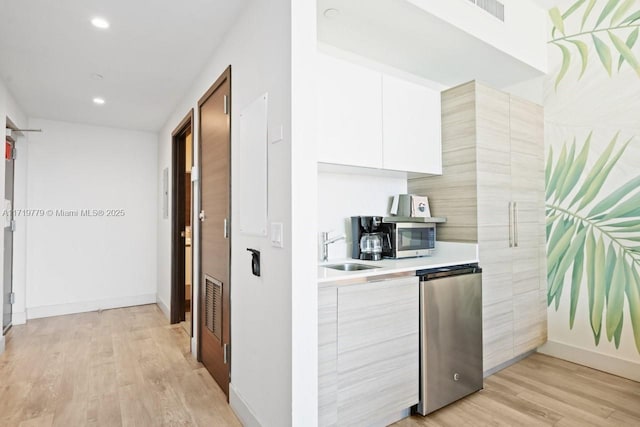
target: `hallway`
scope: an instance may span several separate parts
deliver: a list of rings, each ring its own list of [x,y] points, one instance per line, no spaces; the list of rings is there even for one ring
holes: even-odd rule
[[[0,358],[0,426],[152,426],[169,425],[228,426],[240,425],[227,403],[224,395],[202,365],[194,360],[189,352],[189,339],[180,325],[170,325],[155,304],[135,307],[32,320],[26,325],[14,327],[7,335],[7,350]]]

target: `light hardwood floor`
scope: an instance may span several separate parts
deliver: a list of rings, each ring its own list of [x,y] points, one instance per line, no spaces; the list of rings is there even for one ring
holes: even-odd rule
[[[8,334],[6,352],[0,356],[0,426],[60,426],[69,427],[92,426],[240,426],[223,394],[205,369],[190,356],[188,337],[179,325],[170,326],[158,308],[152,305],[28,321],[28,325],[14,327]],[[438,426],[518,426],[541,425],[574,426],[640,426],[640,384],[611,375],[542,355],[536,354],[486,379],[484,390],[424,418],[416,416],[397,423],[395,427]]]
[[[0,426],[179,426],[240,426],[227,403],[225,396],[202,365],[194,360],[189,353],[189,339],[180,325],[170,325],[156,305],[136,307],[33,320],[26,325],[17,326],[8,332],[6,352],[0,356]]]
[[[396,423],[394,427],[443,426],[573,426],[577,427],[596,426],[640,426],[640,383],[628,380],[540,354],[536,354],[485,379],[485,389],[425,417],[415,416]]]

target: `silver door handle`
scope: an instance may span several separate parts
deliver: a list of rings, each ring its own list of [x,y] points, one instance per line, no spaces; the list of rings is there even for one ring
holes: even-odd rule
[[[228,227],[228,220],[229,219],[225,218],[223,224],[223,235],[226,240],[229,236]]]
[[[512,248],[513,246],[513,236],[512,232],[513,228],[512,223],[513,223],[512,214],[513,216],[513,211],[512,207],[513,203],[509,202],[508,208],[509,222],[509,247]]]
[[[515,201],[513,204],[514,230],[514,247],[518,247],[519,243],[518,234],[518,225],[519,227],[518,220],[518,213],[517,204]]]

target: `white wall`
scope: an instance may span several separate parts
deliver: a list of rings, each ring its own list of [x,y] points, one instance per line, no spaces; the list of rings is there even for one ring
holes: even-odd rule
[[[292,130],[291,164],[292,256],[291,260],[292,278],[291,282],[292,332],[292,426],[317,426],[318,414],[318,334],[317,249],[315,230],[308,225],[317,223],[316,207],[317,199],[317,135],[316,122],[317,118],[316,65],[317,27],[316,2],[291,0],[291,110]]]
[[[305,52],[315,52],[315,6],[310,2],[293,6],[290,0],[253,0],[248,4],[207,65],[160,132],[157,181],[161,178],[161,171],[171,164],[171,133],[191,107],[196,110],[196,129],[198,128],[197,101],[228,66],[232,66],[231,88],[232,94],[232,183],[237,182],[240,159],[237,144],[239,112],[263,93],[269,92],[268,123],[271,134],[282,126],[283,140],[269,145],[268,160],[268,220],[284,224],[284,248],[273,248],[267,238],[243,235],[238,228],[239,206],[232,187],[231,235],[232,239],[231,270],[231,374],[230,403],[246,425],[282,426],[294,424],[293,413],[300,419],[307,417],[307,425],[313,425],[317,403],[317,342],[315,336],[317,325],[317,302],[315,298],[315,253],[304,249],[305,245],[314,249],[313,241],[296,234],[297,255],[302,257],[303,270],[296,277],[306,277],[308,283],[295,283],[307,291],[293,296],[292,286],[293,230],[292,209],[293,190],[302,195],[298,201],[296,217],[305,219],[295,223],[297,231],[315,220],[315,192],[295,187],[292,178],[292,152],[297,156],[301,186],[310,180],[314,189],[315,160],[313,135],[299,125],[295,128],[297,140],[295,150],[292,144],[292,103],[295,98],[297,106],[315,101],[304,95],[308,89],[306,67],[312,67],[312,62],[305,60]],[[171,220],[162,218],[158,208],[158,301],[170,307],[170,242]],[[304,35],[296,41],[296,73],[299,91],[292,93],[292,15]],[[299,310],[303,310],[299,333],[310,338],[292,343],[293,306],[296,298],[300,300]],[[262,276],[258,278],[251,275],[249,254],[245,248],[259,249],[262,255]],[[298,396],[303,398],[294,409],[292,392],[294,381]],[[198,187],[196,183],[193,212],[199,212]],[[198,280],[194,280],[194,307],[198,307]],[[194,241],[197,242],[200,231],[197,220],[194,224]],[[307,113],[300,111],[299,124],[308,122]],[[194,277],[200,277],[200,268],[196,265]],[[200,152],[195,151],[195,162],[199,161]],[[197,322],[194,322],[194,336],[197,337]],[[293,366],[294,345],[297,363]],[[301,199],[305,197],[313,200],[310,204]]]
[[[17,219],[17,223],[18,229],[14,235],[14,281],[13,286],[16,293],[16,303],[12,310],[23,310],[24,304],[24,298],[19,295],[21,289],[24,289],[24,274],[25,270],[23,252],[26,233],[26,228],[22,219]],[[22,109],[5,87],[4,83],[0,79],[0,119],[3,123],[8,116],[16,126],[23,127],[27,127],[27,118]],[[15,184],[16,198],[15,203],[19,202],[19,194],[23,194],[22,187],[25,181],[17,181],[23,170],[26,159],[24,158],[16,163],[16,180]],[[2,193],[0,200],[4,199],[4,190],[5,162],[0,162],[0,193]],[[25,147],[25,142],[27,138],[23,137],[18,140],[17,144],[17,148],[23,152]],[[4,336],[0,336],[0,354],[4,349]],[[3,259],[4,253],[4,246],[0,244],[0,259]],[[0,277],[3,277],[3,263],[0,262]],[[3,309],[2,304],[0,304],[0,317],[3,315]]]
[[[28,318],[33,318],[106,308],[155,302],[157,267],[156,263],[157,155],[157,138],[155,134],[37,119],[30,119],[28,126],[44,130],[39,134],[33,134],[29,137],[27,183],[27,207],[31,210],[44,210],[46,214],[27,218],[27,252],[26,301]],[[62,217],[56,211],[61,210],[123,210],[124,216]]]
[[[407,177],[379,176],[369,174],[363,173],[340,173],[319,171],[318,176],[318,232],[331,231],[330,236],[345,234],[346,240],[337,241],[329,246],[329,260],[350,258],[352,245],[350,220],[350,216],[388,216],[391,197],[398,194],[407,194]]]
[[[547,14],[545,10],[530,0],[500,0],[505,6],[505,23],[500,21],[485,11],[466,0],[433,1],[429,0],[407,0],[411,3],[447,22],[535,68],[546,73],[548,68],[546,47],[547,27]]]
[[[515,96],[535,103],[539,105],[544,105],[544,88],[546,76],[535,78],[510,86],[499,88],[505,92]]]

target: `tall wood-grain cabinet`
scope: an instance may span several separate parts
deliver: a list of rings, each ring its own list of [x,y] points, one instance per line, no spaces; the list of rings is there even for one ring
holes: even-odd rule
[[[409,192],[429,196],[432,215],[447,217],[447,223],[439,227],[438,241],[478,242],[480,263],[483,269],[483,302],[484,370],[488,371],[546,342],[546,251],[544,197],[544,151],[543,108],[537,105],[475,82],[471,82],[442,92],[443,176],[410,179]]]

